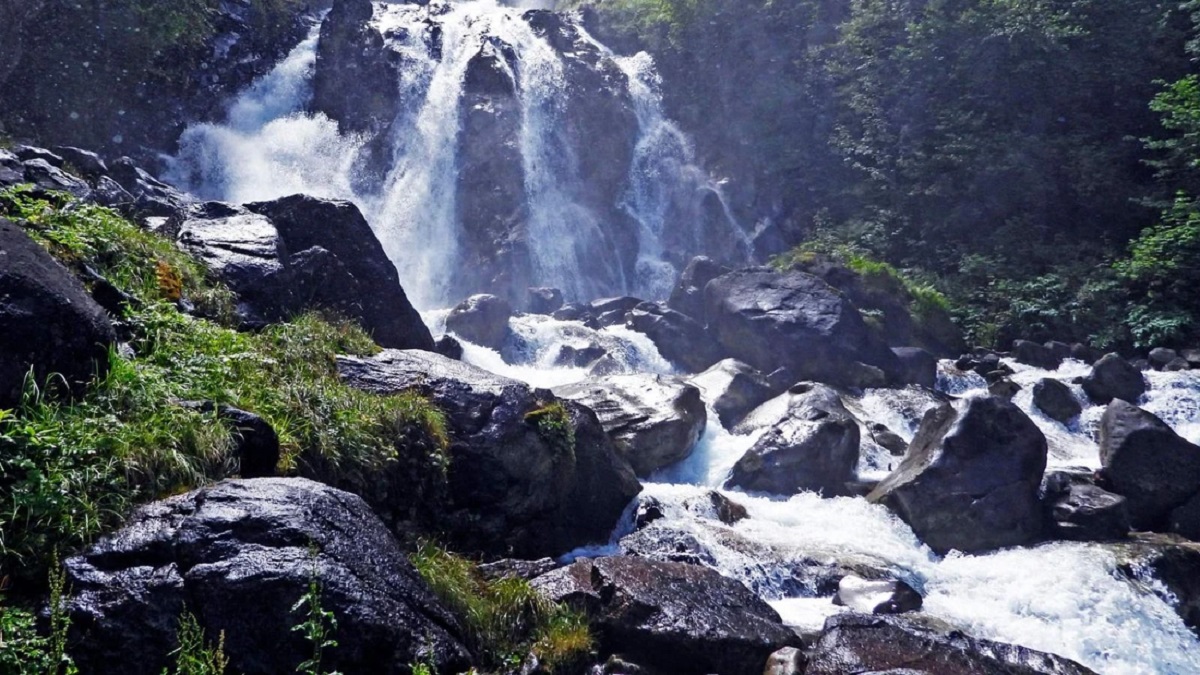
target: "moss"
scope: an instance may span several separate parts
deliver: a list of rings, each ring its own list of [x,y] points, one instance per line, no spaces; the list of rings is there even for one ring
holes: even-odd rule
[[[527,412],[524,417],[527,422],[535,425],[540,436],[554,449],[561,455],[573,457],[575,449],[575,431],[569,412],[561,401],[556,401]]]
[[[547,601],[525,579],[507,578],[490,581],[483,579],[471,561],[447,551],[430,542],[422,542],[410,559],[441,601],[464,623],[470,648],[483,659],[485,667],[515,669],[528,653],[533,653],[548,672],[575,672],[585,658],[590,655],[594,642],[585,617],[563,606]]]

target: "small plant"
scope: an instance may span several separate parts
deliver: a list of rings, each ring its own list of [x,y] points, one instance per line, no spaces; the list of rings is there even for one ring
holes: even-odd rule
[[[6,606],[0,602],[0,672],[16,675],[76,675],[78,670],[66,649],[71,620],[66,605],[66,586],[65,573],[59,565],[57,556],[53,556],[51,572],[49,576],[49,619],[50,635],[42,636],[36,631],[36,619],[32,613],[20,608]],[[0,592],[7,584],[7,578],[0,579]]]
[[[176,657],[174,675],[223,675],[228,665],[228,660],[224,652],[224,630],[220,633],[215,646],[209,646],[206,642],[204,632],[193,614],[186,610],[180,615],[178,633],[178,647],[172,652]],[[168,670],[164,669],[163,675],[168,675]]]
[[[535,409],[526,413],[524,417],[525,421],[535,425],[543,439],[562,456],[574,456],[575,444],[575,430],[569,412],[561,401],[556,401]]]
[[[292,607],[292,613],[302,612],[303,620],[291,629],[295,632],[300,632],[312,646],[312,655],[297,667],[296,672],[308,675],[321,675],[321,664],[325,650],[338,646],[334,636],[337,630],[337,620],[334,612],[323,609],[318,573],[319,567],[317,550],[315,545],[309,548],[312,565],[307,590]]]

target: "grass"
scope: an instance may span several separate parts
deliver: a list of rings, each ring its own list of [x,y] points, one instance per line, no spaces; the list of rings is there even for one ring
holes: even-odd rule
[[[482,659],[484,667],[516,669],[528,653],[534,654],[546,672],[575,672],[592,651],[594,642],[585,617],[579,613],[544,599],[525,579],[507,578],[491,581],[483,579],[471,561],[448,552],[430,542],[422,542],[410,558],[419,572],[442,602],[459,617],[467,631],[468,647]]]
[[[348,322],[312,313],[252,334],[230,328],[232,294],[207,276],[203,267],[164,239],[141,230],[108,209],[61,200],[36,199],[26,191],[0,192],[0,213],[14,219],[67,266],[92,268],[130,297],[121,320],[134,354],[110,351],[107,375],[93,383],[85,397],[72,401],[57,395],[56,382],[30,383],[22,406],[0,413],[0,563],[0,572],[21,583],[43,579],[50,552],[76,550],[118,525],[133,505],[184,491],[230,476],[236,467],[231,430],[214,415],[179,405],[180,401],[209,401],[232,405],[259,414],[277,430],[281,444],[280,472],[310,477],[360,494],[369,501],[399,497],[380,492],[377,477],[386,474],[406,488],[401,497],[417,504],[445,484],[449,442],[444,414],[425,398],[411,391],[384,397],[352,389],[339,382],[335,354],[370,355],[378,349],[365,332]],[[185,302],[196,308],[199,317],[178,310]]]
[[[524,417],[525,421],[534,424],[538,430],[539,435],[555,450],[563,457],[574,457],[575,443],[575,430],[568,411],[561,401],[556,401],[527,412]]]

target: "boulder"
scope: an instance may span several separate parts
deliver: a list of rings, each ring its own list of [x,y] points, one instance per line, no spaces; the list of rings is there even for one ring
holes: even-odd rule
[[[464,351],[462,344],[451,335],[442,335],[435,340],[434,350],[435,352],[453,360],[462,360]]]
[[[554,361],[554,365],[581,368],[586,368],[609,353],[604,347],[593,341],[589,341],[585,344],[578,346],[567,344],[561,345]]]
[[[136,218],[155,217],[171,218],[179,215],[190,200],[185,194],[155,178],[139,166],[130,157],[121,157],[109,165],[109,177],[135,198],[133,204],[123,212],[127,216]]]
[[[1044,525],[1038,491],[1047,460],[1047,440],[1034,423],[1013,403],[994,397],[979,397],[932,409],[926,414],[902,464],[867,497],[869,501],[886,505],[913,528],[914,532],[936,552],[945,553],[951,550],[973,553],[1032,543],[1041,537]]]
[[[868,431],[874,443],[887,450],[894,456],[902,456],[907,452],[908,442],[885,425],[881,423],[874,422],[867,425]]]
[[[732,359],[725,359],[715,364],[703,372],[690,378],[688,382],[701,390],[724,427],[731,429],[750,412],[773,397],[777,390],[761,373],[743,362]]]
[[[494,349],[500,349],[508,337],[509,331],[508,322],[513,313],[511,305],[505,300],[496,296],[487,294],[479,294],[470,297],[456,305],[446,317],[446,329],[461,338],[476,344]]]
[[[1032,394],[1034,405],[1049,417],[1064,424],[1081,414],[1082,406],[1076,398],[1069,386],[1058,380],[1047,378],[1043,378],[1034,385]]]
[[[794,647],[785,647],[769,655],[763,675],[803,675],[807,662],[804,652]]]
[[[1052,357],[1060,362],[1072,358],[1072,345],[1059,341],[1048,341],[1043,345],[1050,353]]]
[[[934,389],[936,382],[938,359],[931,353],[924,349],[912,347],[897,347],[892,349],[899,362],[899,384],[912,384]]]
[[[1181,437],[1157,416],[1118,398],[1110,403],[1101,418],[1099,430],[1099,450],[1105,476],[1115,492],[1126,497],[1133,526],[1139,529],[1155,529],[1161,527],[1169,513],[1189,500],[1200,491],[1200,447]]]
[[[1181,357],[1177,357],[1163,366],[1162,370],[1168,372],[1174,372],[1190,370],[1192,367],[1191,363],[1187,360]]]
[[[782,273],[761,269],[749,269],[723,275],[709,283],[705,292],[709,329],[728,355],[743,361],[763,372],[787,368],[797,380],[811,380],[852,387],[856,382],[849,381],[856,362],[879,368],[892,382],[898,378],[899,361],[883,340],[870,330],[855,307],[836,290],[817,277],[801,272]]]
[[[707,422],[707,411],[698,388],[672,376],[648,374],[630,374],[605,376],[555,388],[554,395],[573,400],[595,411],[604,429],[619,451],[630,463],[638,476],[644,477],[658,469],[684,459],[692,452]]]
[[[1193,541],[1200,541],[1200,492],[1182,505],[1173,510],[1169,516],[1168,527],[1169,531],[1179,534]]]
[[[990,383],[988,387],[988,393],[992,396],[1006,400],[1012,400],[1021,389],[1020,385],[1011,379],[1001,376]]]
[[[1012,356],[1017,362],[1046,370],[1055,370],[1061,365],[1062,359],[1053,350],[1046,346],[1027,340],[1018,339],[1013,342],[1012,349]]]
[[[1179,354],[1175,350],[1162,347],[1158,347],[1150,350],[1147,359],[1151,365],[1156,370],[1164,370],[1167,365],[1178,358]]]
[[[648,336],[655,345],[661,355],[681,370],[691,373],[700,372],[722,359],[722,349],[701,325],[687,315],[667,308],[657,303],[644,302],[639,304],[625,314],[626,326]]]
[[[25,182],[29,183],[39,190],[48,192],[55,191],[68,193],[82,201],[91,198],[91,190],[86,181],[70,174],[43,159],[32,159],[23,162]]]
[[[848,673],[907,675],[985,675],[1096,675],[1090,669],[1062,657],[1014,645],[969,637],[960,631],[941,629],[901,617],[889,617],[847,613],[827,618],[822,634],[810,652],[806,675],[844,675]]]
[[[86,179],[94,181],[109,174],[108,166],[98,154],[81,148],[70,146],[55,146],[51,151],[56,155],[62,158],[63,164],[59,168],[71,167]]]
[[[350,386],[384,395],[413,389],[428,396],[446,415],[451,440],[447,503],[417,506],[434,510],[429,523],[457,549],[495,556],[530,558],[556,556],[575,547],[606,540],[626,506],[641,489],[628,463],[622,459],[591,410],[542,390],[430,352],[387,350],[371,358],[338,357],[339,374]],[[387,503],[408,498],[402,485],[369,502],[384,514],[396,510]]]
[[[533,585],[548,599],[569,604],[585,611],[597,632],[602,653],[618,653],[634,661],[678,675],[703,675],[714,672],[724,675],[760,675],[769,655],[781,648],[801,645],[798,637],[780,623],[779,616],[765,602],[740,583],[705,567],[624,557],[613,557],[591,560],[583,559],[534,580]]]
[[[527,312],[531,314],[551,315],[563,307],[563,295],[560,289],[545,287],[528,288]]]
[[[92,299],[79,281],[18,226],[0,218],[0,409],[16,407],[20,402],[26,377],[31,373],[39,387],[62,376],[72,393],[81,394],[94,377],[105,373],[109,363],[109,348],[117,341],[114,329],[105,311]]]
[[[802,491],[822,492],[826,497],[847,494],[846,484],[854,480],[860,447],[860,431],[858,422],[845,408],[837,392],[823,385],[802,382],[793,388],[787,415],[763,434],[735,465],[728,482],[729,486],[787,496]]]
[[[1136,403],[1146,390],[1146,382],[1140,370],[1116,354],[1107,354],[1094,364],[1091,372],[1083,379],[1082,386],[1089,398],[1099,404],[1106,404],[1115,399]]]
[[[190,611],[210,638],[224,633],[224,649],[232,673],[289,673],[312,654],[312,646],[293,627],[304,618],[292,608],[304,596],[313,578],[320,587],[323,608],[337,617],[336,647],[324,650],[322,667],[345,672],[408,673],[407,664],[422,661],[436,665],[440,672],[460,672],[470,666],[471,656],[463,645],[463,632],[454,617],[441,606],[382,523],[359,497],[302,478],[229,481],[145,506],[121,530],[65,563],[71,620],[71,654],[82,672],[158,675],[166,669],[181,612]]]
[[[1049,471],[1043,481],[1043,498],[1048,513],[1051,536],[1063,539],[1081,541],[1102,541],[1122,538],[1131,530],[1126,498],[1103,489],[1094,484],[1094,477],[1089,473],[1075,473],[1067,471]]]
[[[1091,346],[1080,343],[1075,343],[1071,345],[1070,357],[1084,363],[1094,363],[1105,355]]]
[[[1200,544],[1182,539],[1177,535],[1170,535],[1147,533],[1132,533],[1127,541],[1105,545],[1116,555],[1119,564],[1118,570],[1133,583],[1141,585],[1148,579],[1154,579],[1149,588],[1171,606],[1193,633],[1200,635]]]
[[[1184,349],[1180,351],[1180,357],[1187,361],[1190,367],[1196,369],[1200,369],[1200,349]]]
[[[922,596],[905,581],[892,579],[870,580],[854,575],[847,575],[839,582],[838,590],[833,599],[833,604],[846,607],[853,611],[864,614],[897,614],[919,610],[924,602]]]
[[[671,294],[667,304],[669,308],[687,315],[703,325],[707,322],[705,311],[705,288],[709,282],[731,270],[704,256],[697,256],[688,262]]]

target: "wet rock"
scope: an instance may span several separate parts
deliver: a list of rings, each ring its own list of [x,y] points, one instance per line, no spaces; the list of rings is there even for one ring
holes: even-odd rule
[[[462,360],[464,352],[462,344],[451,335],[443,335],[435,340],[433,351],[452,360]]]
[[[913,384],[933,389],[936,383],[937,364],[938,360],[933,354],[924,349],[912,347],[897,347],[891,349],[899,361],[899,382],[905,384]]]
[[[853,575],[848,575],[839,582],[838,590],[833,599],[833,604],[847,607],[853,611],[865,614],[898,614],[919,610],[924,602],[922,596],[908,584],[900,580],[869,580]]]
[[[1180,356],[1188,362],[1190,367],[1196,369],[1200,369],[1200,349],[1185,349],[1180,351]]]
[[[740,583],[705,567],[622,557],[581,560],[534,580],[534,586],[552,601],[565,602],[586,611],[599,636],[601,653],[619,653],[634,661],[681,675],[701,675],[717,672],[727,675],[759,675],[769,655],[785,646],[799,646],[799,638],[781,624],[778,616],[766,603]]]
[[[585,305],[574,303],[569,303],[556,310],[551,314],[552,318],[562,321],[583,321],[591,316],[590,311]]]
[[[814,491],[829,496],[846,494],[846,484],[855,478],[855,468],[859,457],[860,433],[858,422],[845,408],[837,392],[823,385],[804,383],[792,389],[797,395],[789,403],[787,416],[772,426],[745,454],[733,468],[728,485],[748,490],[788,495],[803,491]]]
[[[42,160],[56,168],[63,169],[65,164],[64,158],[59,154],[47,149],[21,144],[12,146],[11,151],[20,161],[25,162],[36,160]]]
[[[593,410],[620,453],[629,461],[637,475],[644,477],[656,470],[685,458],[690,454],[704,429],[707,419],[707,412],[698,388],[671,376],[647,374],[613,375],[555,388],[554,395],[575,401]]]
[[[1043,345],[1050,353],[1052,357],[1060,362],[1072,358],[1072,345],[1059,341],[1048,341]]]
[[[667,303],[668,307],[691,317],[701,324],[706,324],[704,289],[713,279],[732,271],[705,256],[697,256],[688,262],[671,294]]]
[[[1185,371],[1191,369],[1192,367],[1189,361],[1181,357],[1177,357],[1163,366],[1162,371],[1171,372]]]
[[[1082,383],[1083,389],[1090,399],[1099,404],[1106,404],[1115,399],[1136,403],[1146,390],[1146,382],[1140,370],[1116,354],[1107,354],[1094,364],[1091,372],[1084,379]]]
[[[447,504],[416,506],[435,509],[430,521],[456,549],[510,557],[535,558],[558,555],[577,546],[606,540],[626,506],[641,488],[627,462],[621,458],[592,411],[569,400],[560,400],[548,392],[430,352],[386,350],[373,358],[338,357],[339,374],[350,386],[384,395],[413,389],[428,396],[446,414],[451,438]],[[561,401],[575,435],[573,445],[563,447],[564,440],[540,428],[537,412]],[[369,501],[383,514],[397,510],[394,502],[409,499],[407,491],[399,487]]]
[[[70,146],[56,146],[51,150],[62,159],[63,163],[59,168],[72,167],[83,177],[89,180],[96,180],[108,174],[109,170],[107,165],[98,154],[81,148]]]
[[[606,354],[592,363],[588,370],[588,379],[595,379],[625,373],[626,369],[619,361],[610,354]]]
[[[18,226],[0,218],[0,408],[15,408],[20,402],[26,377],[31,372],[39,387],[61,376],[74,394],[81,394],[94,376],[104,374],[109,366],[108,349],[116,340],[115,331],[106,313],[88,294],[82,284]]]
[[[890,430],[887,426],[880,423],[871,423],[867,426],[872,439],[876,444],[886,449],[894,456],[902,456],[907,452],[908,443],[902,437]]]
[[[1150,350],[1147,360],[1155,370],[1163,370],[1165,366],[1179,357],[1178,353],[1174,350],[1162,347],[1158,347]]]
[[[1081,474],[1064,471],[1048,472],[1043,481],[1044,502],[1047,508],[1050,521],[1051,537],[1079,541],[1103,541],[1123,538],[1130,530],[1130,522],[1126,498],[1095,486],[1093,477],[1088,473]]]
[[[969,553],[1032,543],[1041,537],[1044,525],[1038,491],[1047,460],[1047,441],[1035,424],[1013,403],[994,397],[968,399],[931,410],[925,417],[901,465],[868,496],[869,501],[884,504],[911,526],[919,538],[941,554],[955,549]]]
[[[592,300],[587,306],[589,312],[596,316],[600,316],[612,312],[624,313],[629,311],[640,305],[643,301],[637,298],[628,296],[621,296]]]
[[[719,418],[721,424],[727,428],[732,428],[754,409],[771,399],[778,390],[758,371],[743,362],[732,359],[724,359],[703,372],[690,378],[688,382],[700,388]]]
[[[1069,386],[1058,380],[1048,378],[1044,378],[1033,386],[1033,404],[1049,417],[1064,424],[1081,414],[1082,406],[1075,397]]]
[[[803,652],[795,647],[785,647],[771,654],[762,675],[803,675],[807,662]]]
[[[627,326],[648,336],[655,345],[662,356],[682,370],[691,373],[700,372],[722,359],[722,349],[701,325],[688,316],[655,303],[642,302],[624,315]]]
[[[1115,492],[1126,497],[1133,527],[1140,529],[1157,529],[1163,526],[1170,511],[1181,506],[1200,491],[1200,448],[1181,437],[1159,418],[1125,401],[1118,399],[1109,404],[1100,422],[1099,435],[1099,449],[1105,476]]]
[[[530,580],[547,573],[559,567],[558,563],[553,559],[548,557],[535,560],[504,559],[479,565],[477,569],[483,578],[489,580],[496,580],[508,578],[516,578]]]
[[[639,499],[638,503],[634,516],[634,522],[635,530],[640,530],[665,517],[663,506],[658,500],[652,497],[644,497]]]
[[[989,395],[1007,400],[1011,400],[1021,390],[1021,386],[1014,381],[1005,377],[999,377],[988,386]]]
[[[1096,675],[1090,670],[1065,658],[1014,645],[973,638],[956,631],[941,630],[901,617],[886,617],[847,613],[827,618],[823,633],[810,652],[806,675],[844,675],[848,673],[893,673],[897,675],[998,674],[1027,675]]]
[[[205,413],[214,413],[230,426],[235,446],[235,454],[239,459],[239,474],[241,478],[261,478],[274,476],[280,457],[280,447],[278,435],[272,426],[257,414],[224,404],[217,404],[211,401],[184,401],[179,404],[183,407]]]
[[[91,189],[85,181],[66,172],[42,159],[34,159],[23,162],[25,180],[39,190],[47,192],[66,192],[79,199],[86,200],[91,197]]]
[[[157,217],[174,217],[179,215],[190,200],[186,195],[167,184],[157,179],[139,166],[130,157],[121,157],[110,164],[108,176],[135,198],[131,207],[122,212],[127,216],[136,218]]]
[[[92,193],[91,199],[100,205],[116,209],[123,212],[128,208],[132,207],[136,200],[133,196],[117,183],[105,175],[96,180]]]
[[[1184,540],[1177,535],[1133,533],[1127,541],[1107,545],[1115,554],[1119,562],[1118,570],[1145,591],[1157,595],[1174,608],[1176,612],[1193,633],[1200,635],[1200,544]]]
[[[1169,531],[1179,534],[1193,541],[1200,541],[1200,494],[1197,494],[1182,505],[1173,510],[1170,515],[1168,523]]]
[[[311,645],[291,627],[297,622],[292,607],[304,595],[315,572],[325,609],[337,615],[337,647],[325,651],[322,667],[347,672],[408,673],[406,664],[428,659],[443,672],[459,672],[471,664],[457,621],[436,599],[382,523],[358,497],[308,480],[272,479],[230,481],[142,507],[122,530],[66,562],[72,634],[71,653],[82,672],[157,675],[165,669],[174,644],[179,614],[190,610],[208,635],[225,634],[224,650],[232,672],[287,673],[311,655]]]
[[[856,362],[879,368],[892,381],[898,376],[899,361],[884,341],[868,328],[858,311],[847,299],[819,278],[802,272],[780,273],[758,269],[749,269],[724,275],[710,282],[705,289],[707,319],[710,330],[729,356],[743,361],[765,373],[786,367],[796,378],[852,386],[845,378]]]
[[[1094,363],[1105,355],[1091,346],[1080,343],[1071,344],[1071,349],[1070,356],[1074,359],[1086,363]]]
[[[455,306],[446,318],[446,329],[473,343],[494,349],[501,349],[509,334],[509,320],[513,313],[511,305],[505,300],[494,295],[481,294],[470,297]]]
[[[528,288],[527,312],[531,314],[551,315],[563,307],[563,296],[562,291],[556,288],[544,287]]]
[[[1053,350],[1043,345],[1031,341],[1018,339],[1013,342],[1012,349],[1013,358],[1020,363],[1046,370],[1056,370],[1061,364],[1062,359],[1055,354]]]
[[[587,367],[608,354],[605,348],[594,342],[590,342],[584,346],[562,345],[555,359],[555,365],[582,368]]]

